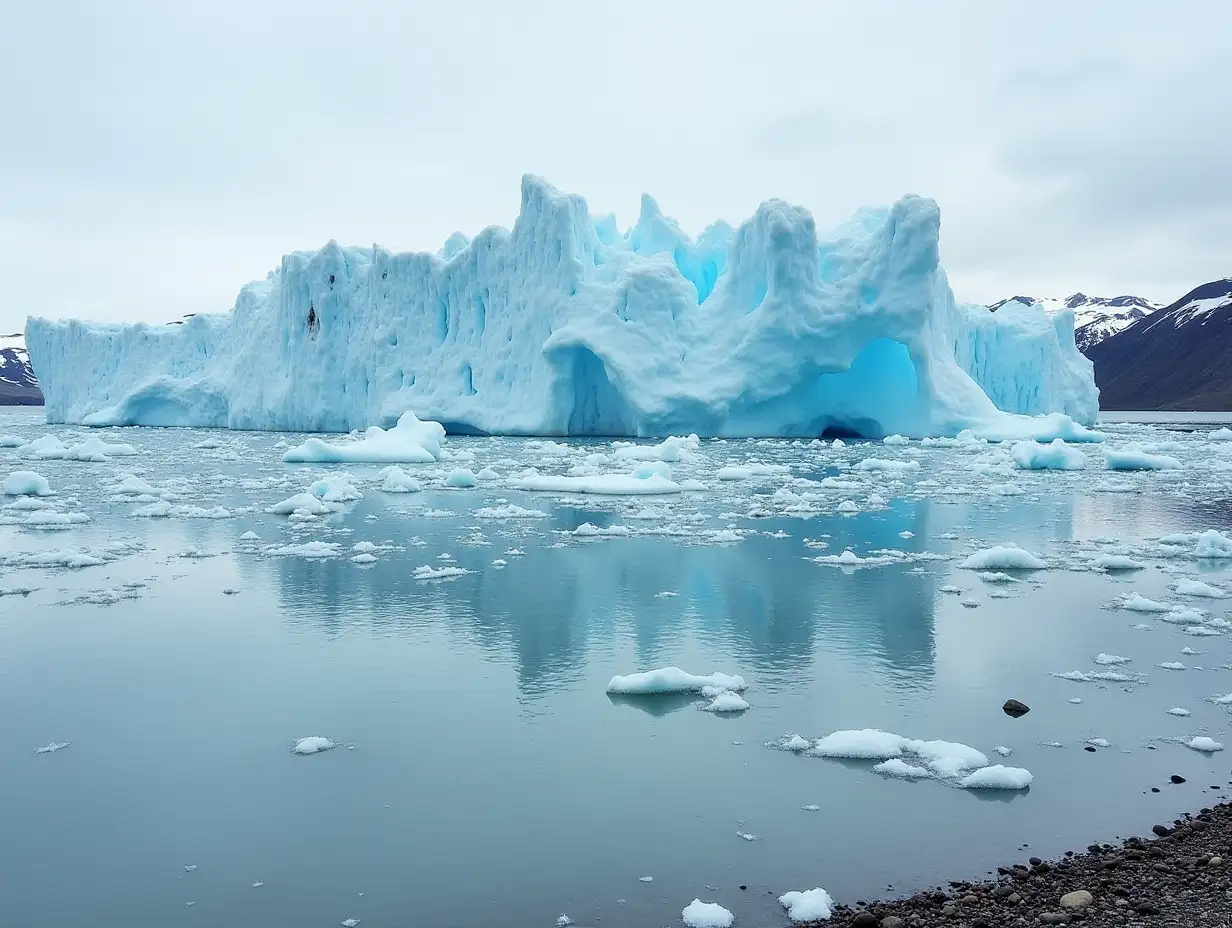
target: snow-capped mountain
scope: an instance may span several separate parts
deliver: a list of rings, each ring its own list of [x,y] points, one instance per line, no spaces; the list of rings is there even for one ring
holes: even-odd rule
[[[42,405],[43,398],[29,361],[23,335],[0,336],[0,405]]]
[[[1120,410],[1232,410],[1232,277],[1200,285],[1172,304],[1131,325],[1115,335],[1093,346],[1089,354],[1094,364],[1102,409]]]
[[[1078,292],[1062,300],[1015,296],[990,305],[993,312],[1010,302],[1018,302],[1027,305],[1040,304],[1050,315],[1062,309],[1071,309],[1075,315],[1075,341],[1078,348],[1085,353],[1092,347],[1160,309],[1161,305],[1136,296],[1124,295],[1110,298],[1092,297]]]

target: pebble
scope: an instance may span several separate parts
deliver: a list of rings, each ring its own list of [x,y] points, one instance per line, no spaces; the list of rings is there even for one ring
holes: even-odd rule
[[[1059,900],[1062,907],[1070,909],[1083,909],[1093,904],[1094,900],[1092,894],[1086,890],[1076,890],[1064,894]]]
[[[1171,829],[1164,825],[1160,824],[1152,825],[1152,832],[1159,837],[1166,837],[1171,833]]]
[[[878,925],[878,919],[870,912],[864,911],[856,915],[851,923],[854,928],[871,928]]]
[[[1223,863],[1223,858],[1217,855],[1216,856],[1212,856],[1208,862],[1208,866],[1221,866]]]
[[[1040,915],[1040,921],[1044,924],[1055,925],[1060,924],[1062,925],[1070,923],[1072,916],[1067,913],[1057,913],[1047,912]]]
[[[906,928],[907,922],[903,919],[896,916],[887,916],[880,921],[880,928]]]

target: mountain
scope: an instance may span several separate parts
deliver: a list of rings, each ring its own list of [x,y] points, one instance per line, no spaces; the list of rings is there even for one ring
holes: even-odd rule
[[[1232,410],[1232,277],[1201,285],[1167,307],[1137,321],[1116,334],[1092,346],[1087,353],[1094,363],[1101,408],[1116,410]]]
[[[29,361],[23,334],[0,336],[0,405],[43,405],[43,397]]]
[[[1010,302],[1018,302],[1027,305],[1040,304],[1050,315],[1062,309],[1073,309],[1075,316],[1075,342],[1080,351],[1087,354],[1090,348],[1160,309],[1161,305],[1136,296],[1125,295],[1109,298],[1091,297],[1081,293],[1076,293],[1062,300],[1033,298],[1025,296],[1015,296],[990,305],[993,312]]]

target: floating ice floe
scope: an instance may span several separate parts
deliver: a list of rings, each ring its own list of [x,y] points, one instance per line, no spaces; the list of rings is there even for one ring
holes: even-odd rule
[[[630,460],[676,462],[680,460],[682,451],[696,451],[701,441],[695,433],[686,437],[672,436],[655,445],[643,445],[626,442],[614,442],[614,458],[619,459]]]
[[[335,511],[314,494],[305,492],[297,494],[266,509],[266,513],[278,515],[290,515],[301,512],[313,515],[322,515]]]
[[[1204,753],[1212,753],[1222,751],[1224,748],[1223,744],[1205,736],[1199,736],[1193,738],[1185,744],[1186,746],[1196,751]]]
[[[292,753],[299,755],[310,755],[320,753],[335,748],[338,744],[327,738],[320,736],[310,736],[298,740],[292,748]]]
[[[1187,578],[1175,581],[1172,588],[1177,595],[1206,598],[1226,598],[1229,594],[1224,590],[1201,581]]]
[[[735,692],[723,691],[714,696],[711,703],[703,707],[704,711],[719,713],[734,713],[746,711],[750,708],[750,704]]]
[[[1030,552],[1010,543],[991,547],[974,553],[967,557],[959,566],[964,569],[975,570],[1002,570],[1007,569],[1030,570],[1040,570],[1048,568],[1046,562]]]
[[[40,460],[59,460],[104,463],[117,456],[131,456],[139,453],[132,445],[119,443],[114,444],[103,442],[98,436],[92,436],[78,445],[67,445],[54,435],[46,435],[17,448],[16,453],[18,457]]]
[[[311,559],[327,559],[341,556],[341,544],[332,542],[312,541],[300,544],[272,545],[263,549],[263,553],[272,556],[293,556]]]
[[[742,676],[717,672],[706,675],[695,675],[673,666],[627,675],[612,676],[605,691],[610,694],[639,695],[691,692],[700,692],[708,686],[720,691],[739,692],[747,689],[747,684]]]
[[[133,474],[122,474],[119,479],[119,483],[113,488],[115,494],[137,496],[144,495],[156,496],[159,491],[145,480]]]
[[[32,471],[15,471],[6,477],[0,485],[0,489],[4,495],[13,496],[50,496],[54,494],[46,477]]]
[[[472,573],[469,569],[453,566],[433,567],[429,565],[422,565],[414,570],[412,574],[413,579],[421,581],[430,581],[454,579]]]
[[[471,515],[476,518],[488,520],[537,519],[546,517],[548,513],[538,510],[525,508],[512,504],[505,503],[501,505],[489,507],[482,507],[473,511]]]
[[[834,901],[825,889],[818,887],[807,891],[791,891],[780,896],[778,900],[792,922],[796,924],[806,924],[829,919],[833,911]]]
[[[1119,665],[1131,662],[1131,658],[1101,652],[1092,658],[1093,662],[1100,665]]]
[[[477,477],[471,470],[464,468],[456,468],[447,475],[444,482],[445,486],[452,489],[465,489],[474,488],[478,483]]]
[[[192,519],[223,519],[232,518],[235,513],[221,506],[212,507],[208,509],[189,504],[173,504],[165,500],[161,500],[135,509],[128,515],[138,518],[169,518]]]
[[[623,496],[630,495],[658,495],[681,493],[681,486],[666,477],[653,473],[638,477],[636,471],[631,475],[605,474],[590,476],[558,476],[532,475],[521,478],[516,484],[516,488],[530,491],[572,493],[595,495]]]
[[[1126,555],[1099,554],[1090,562],[1093,569],[1111,572],[1118,571],[1134,571],[1144,569],[1146,565]]]
[[[906,779],[915,779],[926,778],[932,775],[929,769],[909,764],[898,758],[892,758],[876,765],[872,768],[874,772],[888,776]]]
[[[972,789],[1019,790],[1028,788],[1033,780],[1033,775],[1027,770],[1023,768],[1008,767],[1003,765],[993,765],[976,770],[959,781],[960,787]]]
[[[1016,768],[999,767],[996,773],[974,780],[969,784],[965,782],[973,772],[989,766],[989,760],[982,752],[961,743],[936,740],[928,741],[910,739],[888,732],[872,729],[833,732],[819,740],[807,753],[812,756],[883,761],[900,760],[901,764],[878,764],[874,769],[884,774],[906,778],[922,778],[920,771],[929,776],[970,788],[991,789],[995,788],[1021,789],[1030,783],[1030,772]],[[905,757],[912,757],[917,763],[911,764],[901,760]]]
[[[1087,672],[1075,670],[1067,672],[1055,672],[1050,675],[1061,680],[1084,683],[1097,682],[1134,683],[1140,682],[1139,677],[1117,671],[1109,671]]]
[[[1192,714],[1190,710],[1180,707],[1174,707],[1168,710],[1167,709],[1167,714],[1178,717],[1187,717]]]
[[[386,430],[374,425],[367,429],[363,438],[353,442],[330,443],[318,438],[311,438],[284,453],[282,460],[287,463],[434,463],[441,458],[441,442],[445,437],[445,429],[437,422],[419,420],[412,411],[402,413],[393,429]]]
[[[1186,665],[1182,662],[1169,662],[1160,662],[1157,666],[1162,669],[1171,670],[1186,670]]]
[[[595,538],[604,537],[625,537],[634,534],[633,530],[626,526],[620,525],[597,526],[586,521],[573,530],[561,533],[581,537]]]
[[[1174,610],[1171,605],[1146,598],[1137,593],[1132,593],[1120,603],[1120,608],[1129,611],[1144,613],[1166,613]]]
[[[1080,470],[1086,467],[1086,457],[1080,450],[1068,447],[1062,439],[1058,438],[1045,445],[1035,441],[1019,441],[1012,448],[1011,455],[1013,462],[1020,470]]]
[[[1179,469],[1183,466],[1180,461],[1173,457],[1157,454],[1152,454],[1140,449],[1127,448],[1122,450],[1104,449],[1107,470],[1126,471]]]
[[[682,920],[686,928],[731,928],[734,921],[733,913],[716,903],[706,903],[696,899],[682,910]]]
[[[403,493],[420,492],[422,488],[421,482],[396,465],[390,465],[380,471],[378,475],[383,481],[380,490],[387,493]]]
[[[914,460],[906,461],[875,458],[867,458],[857,463],[853,469],[868,472],[902,472],[919,470],[920,466],[919,462]]]

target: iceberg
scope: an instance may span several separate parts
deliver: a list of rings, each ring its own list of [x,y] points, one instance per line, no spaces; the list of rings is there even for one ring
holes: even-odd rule
[[[522,180],[520,212],[511,230],[490,227],[471,240],[456,235],[439,255],[337,245],[289,254],[267,278],[243,287],[231,312],[196,315],[168,325],[105,325],[31,318],[25,328],[30,358],[44,393],[48,422],[331,432],[394,426],[407,411],[454,434],[664,436],[950,436],[963,431],[997,439],[1090,440],[1099,402],[1091,363],[1074,348],[1072,312],[1010,305],[998,310],[956,303],[939,260],[940,209],[933,200],[909,195],[886,209],[866,209],[830,234],[820,235],[806,209],[769,199],[737,228],[718,221],[694,241],[647,196],[636,224],[621,235],[613,217],[591,217],[586,202],[529,175]],[[371,435],[339,453],[310,442],[291,457],[351,462],[379,437]],[[379,456],[385,464],[405,461],[397,454]]]

